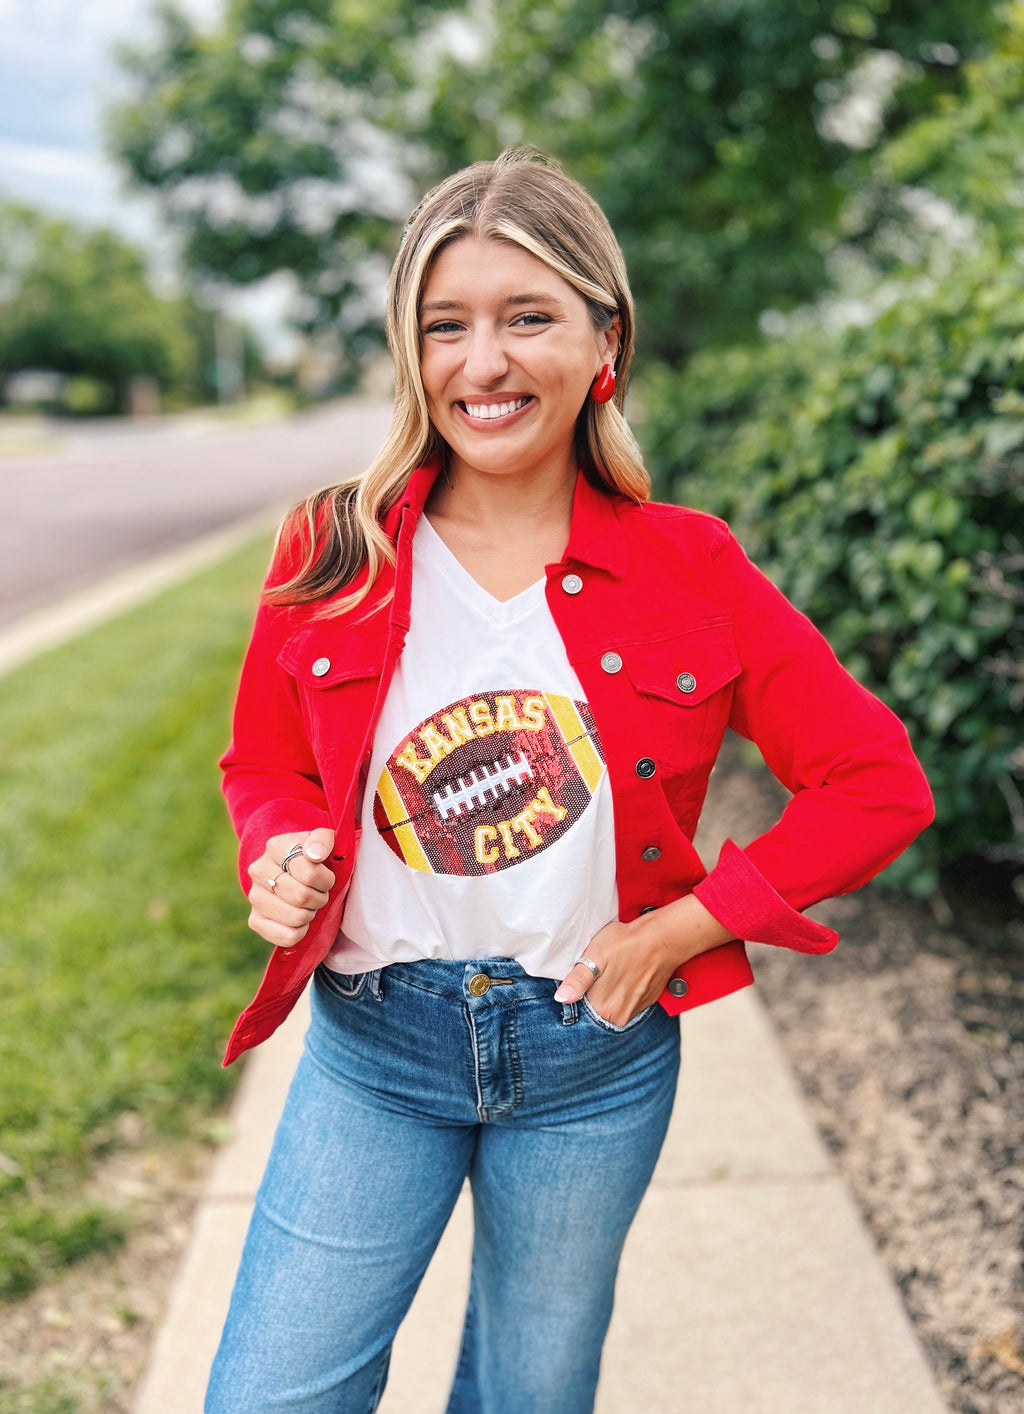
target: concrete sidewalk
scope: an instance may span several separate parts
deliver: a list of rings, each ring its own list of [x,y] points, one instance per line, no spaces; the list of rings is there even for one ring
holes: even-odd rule
[[[683,1016],[683,1079],[664,1152],[626,1247],[596,1409],[598,1414],[938,1414],[945,1412],[906,1315],[847,1191],[819,1139],[755,991],[749,989]],[[200,1414],[207,1371],[221,1327],[254,1193],[300,1045],[306,1017],[302,1011],[250,1059],[233,1111],[234,1137],[218,1158],[135,1408],[135,1414]],[[468,1281],[471,1213],[464,1193],[412,1309],[399,1334],[381,1414],[441,1414],[452,1373]]]

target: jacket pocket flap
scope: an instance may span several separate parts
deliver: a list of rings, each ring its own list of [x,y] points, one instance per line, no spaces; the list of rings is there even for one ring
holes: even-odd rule
[[[351,680],[377,677],[380,671],[385,633],[381,627],[360,625],[341,627],[325,622],[304,625],[286,641],[278,655],[279,665],[301,682],[312,688],[328,688]]]
[[[636,689],[644,694],[659,697],[681,707],[696,706],[738,676],[741,668],[730,619],[721,619],[702,624],[662,639],[623,646],[621,653],[624,665]]]

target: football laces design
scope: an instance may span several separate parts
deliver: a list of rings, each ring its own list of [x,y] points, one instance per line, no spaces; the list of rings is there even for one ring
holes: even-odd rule
[[[490,874],[513,866],[551,846],[571,829],[586,809],[605,770],[604,752],[587,703],[564,696],[526,689],[500,689],[466,697],[439,710],[414,728],[390,755],[378,781],[374,802],[374,822],[383,840],[402,862],[419,871],[466,876]]]
[[[533,780],[535,774],[529,762],[520,751],[514,759],[508,753],[502,762],[476,768],[453,784],[447,785],[433,795],[433,803],[441,820],[482,809],[487,809],[512,790],[513,786]]]

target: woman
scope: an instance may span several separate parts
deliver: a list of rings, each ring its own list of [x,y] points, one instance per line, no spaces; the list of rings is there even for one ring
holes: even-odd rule
[[[262,988],[231,1037],[228,1061],[275,1029],[315,972],[310,1030],[259,1196],[210,1389],[210,1414],[374,1409],[383,1390],[391,1341],[468,1175],[476,1215],[471,1295],[448,1414],[580,1414],[592,1408],[620,1248],[656,1162],[672,1103],[678,1064],[678,1014],[752,981],[741,938],[824,953],[838,938],[800,912],[815,900],[859,886],[891,860],[930,819],[930,795],[898,720],[839,667],[823,639],[749,563],[720,520],[647,501],[649,482],[620,410],[633,347],[633,313],[621,256],[602,212],[561,170],[514,153],[456,174],[426,196],[408,225],[389,285],[389,338],[397,369],[394,423],[384,450],[362,480],[317,493],[283,533],[245,663],[225,776],[254,930],[275,946]],[[730,842],[707,874],[690,841],[726,725],[755,740],[792,797],[777,825],[742,850]]]

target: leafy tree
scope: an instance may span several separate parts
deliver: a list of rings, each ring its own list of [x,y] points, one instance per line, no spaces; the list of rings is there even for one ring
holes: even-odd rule
[[[960,90],[962,57],[984,48],[994,28],[993,6],[975,0],[666,0],[505,0],[493,9],[494,34],[475,63],[450,59],[436,92],[424,136],[446,168],[489,155],[508,140],[529,140],[557,153],[597,196],[623,243],[641,313],[641,349],[674,363],[708,342],[750,337],[765,306],[787,308],[811,298],[827,284],[826,257],[839,235],[839,219],[851,189],[866,181],[870,149],[919,113],[931,111]]]
[[[246,284],[282,268],[294,271],[307,300],[302,317],[308,326],[339,321],[351,352],[363,350],[380,315],[373,294],[394,241],[393,221],[409,210],[416,187],[514,141],[534,141],[562,159],[598,196],[623,240],[638,293],[646,352],[675,361],[709,340],[748,336],[763,306],[800,303],[821,289],[841,207],[866,170],[864,149],[961,88],[961,57],[984,48],[992,31],[992,6],[983,0],[582,0],[514,0],[466,5],[455,0],[384,0],[374,5],[339,0],[231,0],[222,26],[207,34],[166,8],[157,45],[127,57],[137,96],[112,117],[112,141],[138,182],[159,191],[184,237],[188,264],[205,274]]]
[[[159,192],[168,220],[182,234],[184,262],[200,278],[246,287],[282,269],[293,273],[302,296],[298,321],[306,330],[336,329],[348,354],[355,359],[380,342],[383,284],[398,222],[416,198],[383,123],[412,82],[410,39],[428,25],[439,6],[428,0],[301,0],[230,0],[220,28],[204,31],[169,5],[159,11],[159,35],[152,47],[123,50],[123,63],[134,85],[134,97],[110,113],[110,141],[137,184]]]
[[[93,379],[108,386],[112,405],[125,408],[131,378],[147,374],[166,387],[185,376],[194,351],[179,302],[162,299],[149,286],[141,254],[110,231],[86,229],[14,203],[0,205],[0,381],[20,369],[41,369]]]
[[[940,245],[954,228],[960,248],[977,250],[983,248],[1012,259],[1024,241],[1024,192],[1020,151],[1021,118],[1024,113],[1024,4],[1005,6],[992,48],[964,66],[964,89],[956,102],[943,102],[902,131],[882,149],[860,203],[874,230],[889,234],[888,242],[875,242],[872,253],[878,264],[924,263],[926,252],[920,248],[922,233],[938,228]],[[931,213],[921,203],[924,196],[934,199]]]

